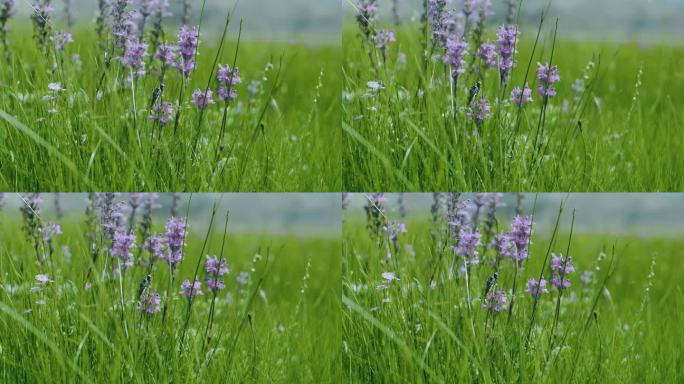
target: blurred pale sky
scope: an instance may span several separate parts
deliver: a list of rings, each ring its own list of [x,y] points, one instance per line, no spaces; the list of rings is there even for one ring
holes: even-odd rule
[[[559,18],[559,35],[564,38],[573,38],[597,40],[632,40],[681,42],[684,35],[684,0],[523,0],[520,21],[524,28],[537,28],[541,10],[550,3],[549,24],[553,24],[555,19]],[[418,19],[422,12],[422,0],[398,0],[400,12],[404,19]],[[505,17],[505,0],[491,0],[495,13],[492,17],[492,23],[500,23]],[[391,13],[392,0],[379,0],[382,14],[389,20]],[[351,14],[353,8],[350,4],[356,0],[343,0],[345,10],[347,15]],[[452,4],[460,9],[463,0],[451,0]]]
[[[244,20],[244,37],[256,40],[336,43],[340,42],[340,0],[206,0],[206,5],[203,22],[203,31],[210,36],[220,35],[227,12],[237,4],[231,33],[235,36],[240,20]],[[77,21],[92,23],[97,11],[97,0],[71,0]],[[174,16],[167,21],[175,27],[179,22],[182,0],[168,0]],[[30,0],[17,0],[23,22],[29,25]],[[55,22],[62,25],[64,21],[63,11],[65,0],[53,0],[56,15]],[[195,23],[199,22],[202,0],[192,0],[193,8],[193,19]],[[138,8],[139,0],[133,0],[133,5],[130,9]]]
[[[523,194],[524,212],[530,215],[536,198],[535,220],[537,224],[537,230],[542,233],[551,231],[555,222],[561,201],[565,199],[565,212],[561,222],[561,229],[567,231],[570,227],[573,210],[576,210],[575,231],[581,233],[618,234],[652,236],[656,235],[669,236],[684,236],[684,194],[634,193],[573,193],[569,194],[549,193],[541,194]],[[404,197],[405,205],[410,217],[427,218],[430,214],[430,208],[433,202],[432,193],[406,193]],[[510,218],[515,210],[517,194],[504,194],[505,207],[500,210],[502,217]],[[348,213],[362,215],[364,206],[367,200],[364,194],[352,194],[353,201]],[[398,194],[387,194],[390,217],[398,219],[397,206]],[[473,194],[464,194],[463,199],[473,199]]]
[[[198,234],[205,231],[208,226],[214,202],[219,202],[217,220],[222,223],[227,209],[231,211],[229,224],[231,231],[255,233],[266,233],[287,235],[339,237],[341,232],[341,195],[337,193],[229,193],[227,194],[193,194],[190,207],[190,224]],[[87,194],[79,193],[59,193],[59,204],[65,213],[65,217],[82,220],[87,204]],[[0,220],[21,219],[20,213],[18,209],[22,202],[19,194],[6,193],[3,200],[4,206],[0,210]],[[42,194],[41,211],[47,221],[55,221],[55,194]],[[154,211],[159,218],[157,222],[168,217],[171,208],[172,194],[163,192],[159,197],[160,207]],[[180,213],[184,215],[190,198],[190,194],[181,194]],[[116,200],[128,202],[129,194],[121,194]]]

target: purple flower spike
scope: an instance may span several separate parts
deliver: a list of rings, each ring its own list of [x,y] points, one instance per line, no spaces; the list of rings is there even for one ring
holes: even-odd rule
[[[505,309],[507,305],[507,296],[505,291],[501,290],[491,291],[487,294],[485,301],[482,306],[483,309],[497,314]]]
[[[475,121],[478,125],[482,125],[484,121],[489,119],[491,116],[491,108],[490,104],[488,100],[484,98],[473,104],[472,111],[469,111],[468,116]]]
[[[213,97],[213,93],[209,88],[205,92],[200,89],[196,89],[192,96],[192,103],[199,109],[204,109],[210,105],[214,104]]]
[[[152,121],[156,121],[160,123],[163,128],[168,122],[172,120],[173,116],[173,107],[171,103],[167,102],[163,102],[155,105],[152,110],[148,120]]]
[[[496,47],[494,43],[485,43],[480,46],[476,55],[476,56],[482,59],[484,63],[487,68],[497,68],[499,65],[496,54]]]
[[[516,87],[512,90],[510,98],[511,102],[519,106],[523,106],[532,102],[533,100],[531,95],[532,91],[526,83],[524,89],[521,90],[520,87]]]
[[[55,32],[54,36],[50,37],[55,47],[55,50],[58,52],[62,51],[67,44],[73,43],[73,37],[71,33],[66,31],[60,31]]]
[[[225,288],[224,282],[220,277],[230,272],[226,260],[211,256],[207,256],[205,263],[205,270],[208,275],[206,278],[206,283],[210,290],[216,292],[221,289]]]
[[[382,29],[377,31],[373,39],[375,46],[379,49],[384,52],[388,48],[390,44],[396,41],[395,35],[393,31],[383,30]]]
[[[237,98],[237,94],[235,87],[242,82],[238,68],[232,68],[228,65],[224,66],[220,65],[217,74],[217,78],[219,82],[218,93],[221,100],[228,102],[235,100]]]
[[[177,40],[178,50],[180,55],[176,64],[176,68],[187,78],[195,67],[195,57],[199,42],[199,30],[197,26],[190,28],[184,25],[179,31],[177,35]]]
[[[557,289],[562,290],[571,286],[571,284],[567,277],[568,274],[575,272],[575,269],[571,255],[566,258],[562,255],[552,254],[552,258],[550,266],[552,273],[551,284],[555,286]]]
[[[509,25],[505,26],[500,26],[497,34],[498,38],[496,42],[497,47],[496,48],[500,58],[499,63],[499,67],[502,80],[505,81],[515,65],[514,57],[516,50],[517,38],[519,33],[516,25]]]
[[[133,265],[133,255],[132,251],[135,246],[136,235],[134,233],[120,232],[115,232],[111,253],[112,258],[118,258],[121,262],[124,272]],[[116,275],[119,271],[117,265],[114,271]]]
[[[185,246],[186,226],[186,222],[184,218],[170,217],[167,221],[165,228],[166,229],[165,238],[168,249],[168,253],[164,258],[171,264],[172,270],[184,257],[183,248]]]
[[[148,45],[145,43],[140,43],[134,40],[128,40],[125,45],[125,53],[122,60],[123,64],[131,68],[134,78],[139,78],[145,75],[145,63],[144,59],[147,55],[147,51]]]
[[[538,88],[540,95],[545,101],[547,98],[556,96],[557,92],[554,86],[556,82],[560,81],[559,71],[557,66],[549,67],[549,63],[545,64],[537,63],[537,77],[539,81]]]
[[[194,283],[192,283],[186,279],[181,286],[181,295],[185,297],[189,300],[192,300],[194,297],[203,295],[203,292],[201,290],[201,282],[199,279],[195,279]]]
[[[547,288],[547,281],[543,278],[538,282],[533,278],[529,278],[531,279],[527,282],[525,291],[534,298],[538,298],[543,294],[549,292]]]
[[[154,291],[150,290],[149,292],[144,292],[141,296],[136,309],[139,312],[147,314],[149,317],[160,311],[160,297],[158,293]]]
[[[481,242],[481,235],[479,231],[472,231],[469,227],[465,227],[460,230],[459,235],[459,239],[458,244],[456,248],[456,253],[461,256],[468,257],[473,257],[477,256],[477,248]]]
[[[460,39],[449,38],[446,44],[446,53],[443,59],[444,63],[450,65],[452,69],[452,76],[456,81],[465,71],[465,62],[464,58],[467,52],[469,46],[467,42]]]

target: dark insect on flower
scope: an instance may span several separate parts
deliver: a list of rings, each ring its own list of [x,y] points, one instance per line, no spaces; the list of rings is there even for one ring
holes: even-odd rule
[[[469,92],[469,96],[467,105],[470,105],[474,99],[479,93],[481,88],[481,83],[482,82],[478,81],[470,88]]]
[[[498,278],[498,272],[494,272],[487,280],[485,290],[483,294],[483,297],[487,297],[492,287],[496,285]]]
[[[139,300],[145,291],[150,287],[151,283],[152,276],[149,274],[144,277],[139,286],[138,294],[137,295],[138,300]]]
[[[165,87],[164,83],[159,83],[161,84],[157,87],[156,87],[152,94],[151,100],[149,106],[150,111],[153,107],[160,99],[163,94],[164,88]]]

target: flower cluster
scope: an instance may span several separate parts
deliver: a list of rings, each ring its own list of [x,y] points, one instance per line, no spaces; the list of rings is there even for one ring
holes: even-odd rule
[[[547,288],[547,282],[543,277],[538,282],[535,278],[530,278],[526,285],[526,289],[525,290],[528,294],[534,298],[539,298],[543,294],[549,292]]]
[[[446,52],[443,58],[444,63],[451,66],[451,73],[454,81],[457,81],[458,77],[464,73],[465,73],[465,67],[466,63],[464,59],[469,46],[467,42],[459,38],[448,38],[446,45]]]
[[[214,293],[226,287],[221,277],[229,272],[227,262],[225,259],[209,256],[208,255],[205,264],[205,270],[207,273],[206,284]]]
[[[538,89],[541,96],[545,100],[551,97],[556,96],[557,92],[554,86],[556,82],[560,81],[559,71],[557,66],[550,67],[548,63],[546,64],[537,63],[537,79],[539,80]]]
[[[193,92],[192,99],[192,103],[199,109],[204,109],[210,105],[214,104],[213,97],[213,93],[211,89],[207,89],[203,92],[201,89],[197,89]]]
[[[516,87],[512,90],[510,100],[514,104],[519,106],[523,106],[532,102],[533,102],[532,96],[532,92],[527,83],[526,83],[523,89]]]
[[[496,50],[499,55],[500,61],[499,59],[498,67],[500,71],[502,81],[504,82],[507,80],[508,76],[515,65],[514,56],[516,52],[516,46],[519,33],[516,25],[503,25],[499,27],[497,35],[498,39],[496,42]]]
[[[194,282],[190,282],[187,278],[181,285],[181,295],[185,297],[189,300],[193,300],[194,297],[203,295],[203,292],[201,290],[201,282],[199,279],[195,279]]]
[[[167,247],[169,253],[165,253],[163,259],[167,261],[171,264],[172,270],[183,259],[186,233],[186,221],[184,218],[170,217],[167,221],[165,227],[165,244]]]
[[[483,309],[491,312],[497,314],[505,309],[507,305],[507,295],[505,291],[501,290],[489,291],[482,306]]]
[[[136,308],[137,311],[151,316],[160,311],[160,297],[158,293],[152,290],[150,290],[143,293],[140,298]]]
[[[114,236],[111,252],[111,257],[119,260],[121,266],[124,272],[129,268],[133,266],[133,255],[132,251],[135,246],[136,236],[133,232],[127,232],[117,231]],[[114,266],[114,274],[116,275],[120,272],[118,264]]]
[[[235,87],[242,82],[238,67],[232,68],[228,65],[219,65],[219,68],[217,72],[217,79],[219,83],[218,90],[218,94],[220,99],[226,102],[234,101],[237,97],[237,92]]]
[[[367,39],[371,36],[371,29],[370,27],[373,22],[375,22],[378,9],[376,1],[378,0],[358,0],[356,7],[358,11],[357,20],[362,32]]]
[[[169,102],[161,102],[154,105],[150,114],[149,119],[151,121],[159,122],[162,127],[163,127],[169,122],[173,119],[173,105]]]
[[[561,254],[552,254],[552,258],[551,262],[550,267],[552,274],[551,280],[551,284],[557,288],[557,289],[562,290],[571,286],[570,282],[567,278],[567,276],[575,271],[575,268],[571,256],[565,257]]]
[[[487,120],[491,117],[491,108],[489,100],[485,98],[480,98],[477,102],[473,104],[471,108],[468,112],[468,117],[476,122],[477,125],[480,126]]]

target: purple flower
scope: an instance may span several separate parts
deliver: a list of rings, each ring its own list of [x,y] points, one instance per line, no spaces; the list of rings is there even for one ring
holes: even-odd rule
[[[117,231],[114,235],[114,240],[112,245],[111,254],[112,258],[118,258],[121,262],[124,272],[130,267],[133,266],[133,255],[132,250],[135,245],[136,235],[131,232],[125,232]],[[115,274],[118,273],[118,266],[114,268]]]
[[[459,239],[458,244],[456,247],[456,253],[461,256],[472,258],[477,256],[477,248],[481,242],[481,233],[477,230],[474,231],[468,227],[465,227],[460,230],[459,235]],[[476,262],[472,264],[477,264]]]
[[[185,297],[189,300],[192,300],[194,297],[203,295],[203,292],[201,290],[201,282],[199,279],[195,279],[194,283],[192,283],[186,279],[182,284],[180,288],[181,290],[181,295]]]
[[[493,246],[499,253],[503,257],[511,259],[516,259],[516,247],[510,235],[506,233],[502,233],[495,236],[492,242]]]
[[[514,25],[500,26],[497,34],[498,38],[496,42],[497,47],[496,49],[500,57],[499,66],[502,80],[505,82],[510,72],[516,64],[513,58],[516,52],[517,38],[519,34],[517,27]]]
[[[205,262],[205,271],[210,274],[212,274],[219,277],[229,273],[229,269],[227,264],[227,260],[222,258],[220,259],[216,257],[208,256]]]
[[[155,54],[154,58],[161,61],[165,68],[170,67],[175,67],[178,59],[178,47],[174,45],[165,43],[160,45]]]
[[[552,254],[552,258],[550,266],[551,270],[556,272],[561,273],[566,275],[575,271],[575,268],[573,264],[572,257],[570,256],[566,258],[561,254]]]
[[[396,41],[395,35],[393,31],[390,31],[381,29],[377,31],[373,39],[373,41],[376,47],[377,48],[384,52],[388,48],[390,44]]]
[[[444,63],[451,66],[452,76],[456,81],[465,71],[465,62],[464,58],[468,48],[468,43],[458,38],[452,38],[447,39],[446,48],[446,53],[443,59]]]
[[[531,216],[522,216],[516,215],[512,220],[510,234],[514,243],[520,248],[523,247],[527,247],[530,242],[532,231],[533,222]]]
[[[474,103],[471,109],[468,113],[468,117],[474,120],[478,125],[482,125],[483,122],[491,117],[491,107],[489,102],[487,98],[483,98]]]
[[[216,293],[216,292],[225,288],[225,285],[222,279],[207,276],[205,281],[207,286],[212,292]]]
[[[182,26],[177,35],[177,41],[179,56],[175,66],[187,79],[195,66],[195,57],[199,43],[199,30],[197,26],[190,28],[186,26]]]
[[[43,239],[46,242],[51,242],[54,237],[54,236],[62,234],[62,232],[60,224],[48,222],[40,231]]]
[[[566,259],[563,255],[552,254],[552,258],[550,266],[552,273],[551,284],[560,290],[562,290],[571,286],[571,282],[567,279],[567,275],[574,272],[575,268],[572,261],[572,257],[568,256]]]
[[[357,5],[358,14],[357,15],[357,21],[359,25],[362,32],[366,38],[370,37],[371,33],[370,25],[376,20],[376,16],[378,8],[375,0],[358,0]]]
[[[388,282],[396,281],[400,280],[396,275],[395,273],[391,272],[384,272],[380,275],[382,275],[382,278]]]
[[[172,270],[183,258],[183,247],[185,246],[186,226],[186,222],[184,218],[170,217],[166,223],[165,244],[168,248],[168,254],[163,258],[171,264]]]
[[[547,281],[543,278],[538,282],[533,278],[529,278],[531,279],[527,282],[525,292],[526,292],[533,297],[536,298],[540,297],[543,294],[549,292],[547,288]]]
[[[208,275],[206,278],[206,283],[209,288],[214,292],[223,289],[225,286],[223,281],[220,277],[230,272],[227,263],[225,259],[209,256],[208,255],[205,264],[205,270]]]
[[[553,84],[560,81],[559,71],[557,66],[549,67],[549,63],[545,64],[537,63],[537,77],[539,81],[538,88],[539,92],[541,96],[545,100],[550,97],[556,96],[557,92]]]
[[[167,123],[172,120],[173,116],[173,105],[169,102],[164,102],[155,104],[150,114],[149,119],[151,121],[156,121],[160,123],[163,127]]]
[[[526,83],[524,89],[521,90],[520,87],[516,87],[512,90],[510,98],[511,102],[519,106],[523,106],[533,101],[531,94],[532,92],[528,85]]]
[[[495,68],[499,66],[496,54],[496,47],[494,43],[485,43],[480,46],[476,55],[476,56],[480,58],[484,61],[486,68]]]
[[[164,237],[160,235],[152,235],[146,240],[144,245],[144,249],[150,252],[152,260],[161,259],[166,259],[165,252],[165,244],[164,246],[165,241]]]
[[[66,89],[62,88],[61,83],[49,83],[48,85],[48,89],[53,93],[63,92]]]
[[[41,285],[44,285],[52,281],[47,274],[37,274],[35,277],[36,282]]]
[[[219,82],[218,93],[221,100],[228,102],[235,100],[237,97],[237,93],[234,87],[242,82],[238,68],[232,68],[228,65],[224,66],[220,65],[217,74],[217,78]]]
[[[138,312],[145,313],[149,316],[151,316],[160,311],[160,297],[158,293],[152,290],[144,292],[141,296],[136,309]]]
[[[58,52],[62,51],[65,46],[74,42],[73,37],[71,33],[66,31],[60,31],[55,32],[54,36],[50,37],[55,47],[55,50]]]
[[[145,63],[144,59],[147,55],[147,51],[148,45],[143,42],[138,42],[135,40],[128,40],[125,44],[125,53],[122,59],[122,63],[132,69],[134,78],[139,78],[145,75]]]
[[[205,93],[200,89],[196,89],[192,96],[192,102],[198,109],[203,109],[212,104],[214,104],[212,91],[208,88]]]
[[[495,291],[490,291],[487,295],[485,301],[482,306],[483,309],[490,311],[496,314],[506,309],[507,301],[507,296],[505,291],[501,290],[497,290]]]
[[[407,228],[404,222],[399,221],[397,222],[390,222],[384,229],[388,236],[389,240],[393,242],[397,240],[399,234],[407,232]]]

